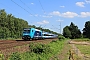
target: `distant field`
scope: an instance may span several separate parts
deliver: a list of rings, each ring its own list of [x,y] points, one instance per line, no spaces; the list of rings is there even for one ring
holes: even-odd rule
[[[78,41],[85,41],[90,42],[90,39],[86,38],[83,38],[79,39],[73,39],[71,40]]]
[[[82,54],[89,56],[90,56],[90,46],[88,45],[76,45],[76,47],[80,50]]]
[[[75,44],[77,48],[81,51],[81,53],[85,55],[89,55],[90,57],[90,45],[79,45]],[[75,41],[80,42],[78,41],[83,42],[90,42],[90,39],[86,38],[82,38],[84,39],[72,39]]]

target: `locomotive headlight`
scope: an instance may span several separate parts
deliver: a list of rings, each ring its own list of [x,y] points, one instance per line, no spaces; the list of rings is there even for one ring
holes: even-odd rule
[[[28,38],[30,38],[29,36]]]
[[[22,38],[24,38],[23,36]]]

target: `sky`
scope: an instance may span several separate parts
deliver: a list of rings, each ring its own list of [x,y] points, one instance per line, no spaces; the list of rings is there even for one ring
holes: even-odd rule
[[[34,25],[38,27],[40,26],[41,27],[45,29],[47,28],[58,33],[62,33],[63,29],[65,26],[69,26],[72,21],[75,25],[77,25],[80,30],[82,31],[84,27],[85,23],[85,22],[90,21],[90,0],[0,0],[0,9],[6,9],[4,10],[8,13],[6,14],[11,14],[16,17],[19,18],[23,19],[27,21],[29,25]]]

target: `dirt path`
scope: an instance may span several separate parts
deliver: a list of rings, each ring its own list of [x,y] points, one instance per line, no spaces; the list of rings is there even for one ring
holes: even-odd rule
[[[68,55],[69,57],[68,52],[69,54],[68,50],[69,51],[71,47],[69,46],[67,42],[69,41],[66,41],[64,45],[64,47],[61,52],[57,57],[58,57],[58,60],[68,60]]]
[[[64,44],[64,46],[62,50],[55,56],[51,57],[51,59],[49,60],[68,60],[69,55],[69,51],[71,47],[69,46],[68,41],[70,40],[67,40]]]
[[[81,53],[79,49],[74,45],[76,44],[71,44],[69,45],[73,48],[70,50],[70,54],[74,57],[70,57],[70,59],[75,60],[84,60],[84,55],[82,54]]]
[[[90,45],[90,43],[88,42],[82,42],[70,41],[70,44],[75,44],[86,45]]]
[[[81,51],[74,45],[77,44],[86,45],[90,45],[90,43],[86,42],[77,42],[68,40],[68,41],[65,42],[64,47],[61,52],[62,53],[60,53],[57,55],[52,57],[50,60],[90,60],[89,58],[86,58],[88,57],[81,53]],[[67,44],[68,43],[70,44]]]
[[[83,54],[81,52],[75,45],[77,44],[84,45],[90,45],[90,43],[84,42],[80,42],[70,41],[70,46],[72,47],[70,51],[70,52],[72,56],[71,55],[70,60],[90,60],[89,58],[86,58],[88,57]]]

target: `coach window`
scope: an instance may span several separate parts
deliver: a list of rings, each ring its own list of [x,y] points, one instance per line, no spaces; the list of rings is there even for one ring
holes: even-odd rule
[[[33,30],[32,31],[33,33]]]

